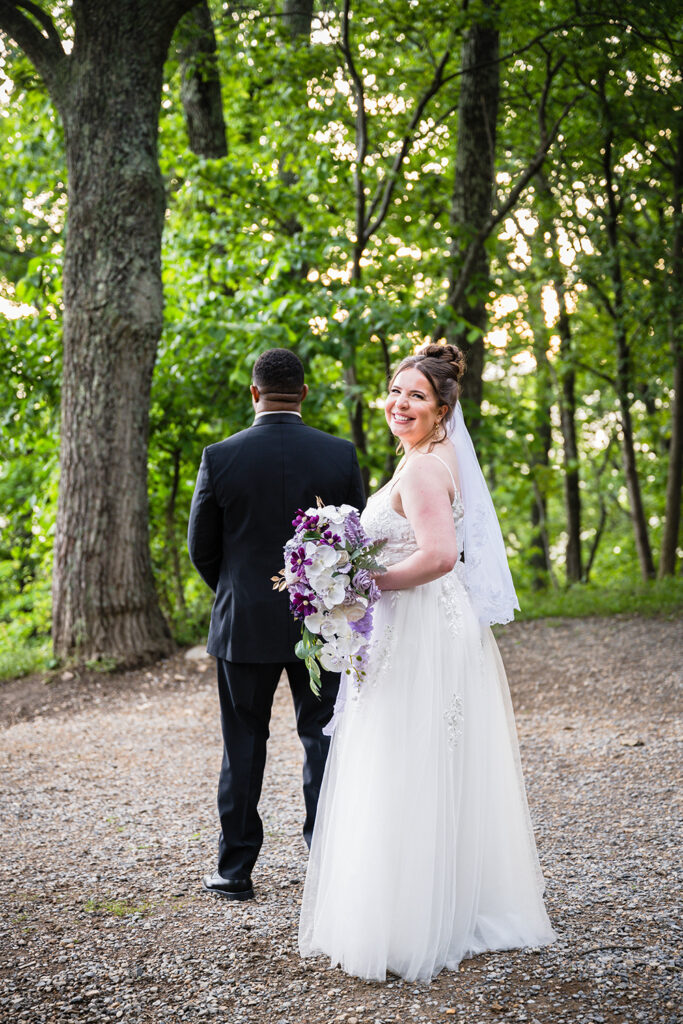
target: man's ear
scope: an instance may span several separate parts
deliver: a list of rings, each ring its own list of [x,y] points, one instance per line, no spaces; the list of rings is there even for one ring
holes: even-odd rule
[[[250,384],[250,390],[251,396],[254,402],[257,403],[260,397],[260,392],[256,385]]]
[[[303,402],[307,396],[309,389],[307,384],[304,384],[302,388],[301,397],[300,401]]]

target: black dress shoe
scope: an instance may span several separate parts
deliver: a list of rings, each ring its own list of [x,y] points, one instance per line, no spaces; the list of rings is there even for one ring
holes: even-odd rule
[[[212,875],[206,875],[203,879],[203,885],[204,889],[217,895],[224,898],[237,901],[243,901],[255,898],[251,880],[247,878],[227,879],[216,872]]]

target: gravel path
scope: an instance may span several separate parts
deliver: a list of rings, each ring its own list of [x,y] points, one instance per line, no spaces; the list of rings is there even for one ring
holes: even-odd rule
[[[680,1022],[681,926],[676,856],[680,849],[676,730],[680,719],[683,630],[679,621],[620,619],[521,622],[502,629],[500,643],[512,688],[531,808],[546,878],[548,909],[561,939],[546,949],[487,954],[465,962],[457,973],[443,972],[432,984],[364,983],[329,968],[323,958],[301,962],[296,951],[296,929],[307,853],[299,832],[302,816],[299,747],[288,688],[278,688],[262,804],[266,841],[254,875],[258,900],[240,905],[220,901],[199,890],[200,875],[213,868],[216,831],[214,798],[221,749],[212,663],[178,655],[150,669],[118,676],[19,681],[0,687],[2,799],[1,814],[0,1022],[154,1022],[211,1021],[228,1024],[288,1024],[457,1021],[463,1024]]]

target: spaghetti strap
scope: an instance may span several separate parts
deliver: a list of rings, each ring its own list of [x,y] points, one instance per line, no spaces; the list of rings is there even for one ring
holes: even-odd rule
[[[459,493],[454,476],[450,468],[445,460],[437,454],[433,452],[429,452],[425,455],[431,456],[438,459],[445,467],[449,473],[453,484],[455,496]]]
[[[445,467],[450,475],[454,490],[454,497],[460,494],[460,492],[453,474],[447,462],[437,454],[433,452],[429,452],[427,453],[420,453],[426,456],[432,456],[438,459]],[[398,481],[398,476],[394,476],[394,478],[384,487],[388,487],[388,493],[391,494]],[[380,488],[380,491],[376,492],[377,494],[385,488]]]

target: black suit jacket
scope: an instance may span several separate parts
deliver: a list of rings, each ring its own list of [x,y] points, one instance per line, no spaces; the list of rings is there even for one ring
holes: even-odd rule
[[[207,649],[211,655],[234,662],[263,663],[295,660],[294,648],[301,635],[300,624],[290,616],[288,593],[273,591],[271,578],[284,566],[283,546],[293,533],[292,521],[298,509],[315,506],[317,495],[327,504],[350,504],[362,510],[365,501],[359,466],[353,444],[312,428],[290,412],[264,415],[247,429],[204,449],[191,507],[188,534],[189,557],[202,577],[215,592]]]

